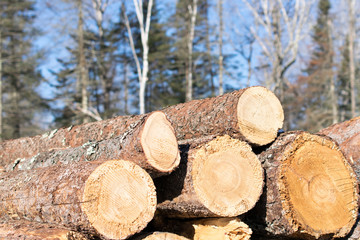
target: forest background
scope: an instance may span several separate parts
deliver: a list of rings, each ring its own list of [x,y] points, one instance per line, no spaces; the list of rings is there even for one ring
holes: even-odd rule
[[[16,0],[0,0],[0,140],[38,134],[50,129],[104,119],[120,115],[136,114],[148,112],[186,101],[214,96],[250,86],[261,85],[273,91],[281,101],[285,112],[284,130],[300,129],[315,132],[333,123],[346,120],[360,114],[360,50],[359,46],[360,26],[360,0],[333,1],[325,0],[162,0]]]

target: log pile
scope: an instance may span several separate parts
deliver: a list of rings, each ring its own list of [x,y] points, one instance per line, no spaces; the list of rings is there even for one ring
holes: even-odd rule
[[[0,239],[185,239],[208,240],[288,239],[357,239],[360,227],[358,216],[360,168],[360,118],[332,126],[316,134],[300,131],[277,133],[282,126],[284,118],[282,106],[274,94],[264,87],[251,87],[216,97],[184,103],[143,115],[122,116],[111,119],[58,129],[42,135],[0,142]]]

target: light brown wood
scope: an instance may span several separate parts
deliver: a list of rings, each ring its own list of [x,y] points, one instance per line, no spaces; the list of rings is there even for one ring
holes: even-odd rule
[[[150,234],[136,238],[135,240],[189,240],[189,239],[179,235],[173,233],[165,232],[155,232]]]
[[[141,231],[153,218],[156,207],[156,194],[155,187],[151,178],[147,172],[132,162],[120,160],[104,162],[82,162],[74,164],[60,165],[28,171],[16,171],[0,175],[0,193],[0,220],[6,221],[11,220],[29,220],[54,224],[99,235],[106,239],[123,239]]]
[[[0,143],[0,163],[8,171],[29,169],[53,165],[59,162],[67,164],[76,161],[88,161],[122,159],[132,161],[144,168],[155,173],[166,173],[170,172],[178,166],[180,159],[177,142],[173,128],[164,113],[158,111],[150,114],[138,116],[119,117],[114,119],[80,125],[66,129],[55,130],[47,135],[41,136],[30,137],[7,141]]]
[[[282,135],[273,143],[269,149],[262,153],[259,157],[266,171],[266,194],[257,207],[259,217],[265,209],[266,213],[265,218],[266,230],[275,235],[292,236],[299,238],[305,238],[309,236],[317,238],[328,235],[336,237],[344,236],[350,231],[356,220],[358,208],[357,202],[358,198],[357,181],[353,170],[334,141],[328,138],[299,131],[300,132],[290,132]],[[257,216],[254,212],[252,216]]]
[[[193,239],[196,240],[249,240],[251,236],[252,232],[248,225],[236,218],[217,218],[213,219],[206,219],[195,221],[193,225],[195,232]]]
[[[186,218],[216,216],[231,217],[239,215],[247,211],[253,207],[261,195],[263,184],[263,172],[261,164],[249,145],[242,141],[226,136],[222,136],[208,142],[193,146],[183,146],[182,153],[182,162],[179,168],[170,175],[154,181],[157,186],[159,199],[158,210],[163,214],[167,216]]]
[[[71,230],[54,225],[41,223],[25,221],[9,221],[5,223],[0,223],[0,239],[7,240],[15,240],[19,239],[30,240],[41,240],[45,239],[50,240],[87,240],[88,238],[84,235],[78,232],[72,231]]]
[[[200,138],[205,136],[214,135],[218,136],[226,134],[239,139],[246,141],[252,145],[265,145],[271,142],[276,138],[278,130],[282,128],[284,117],[283,109],[279,100],[273,93],[264,87],[257,86],[243,89],[219,96],[200,100],[195,100],[181,104],[171,106],[162,110],[167,116],[174,127],[178,141],[193,138]]]

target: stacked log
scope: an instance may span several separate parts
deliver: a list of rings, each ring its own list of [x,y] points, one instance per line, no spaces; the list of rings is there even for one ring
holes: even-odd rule
[[[268,233],[281,236],[300,238],[310,237],[317,238],[329,236],[342,237],[349,233],[357,218],[358,206],[358,194],[355,173],[335,142],[328,138],[299,131],[282,134],[265,152],[261,153],[259,157],[266,172],[266,192],[260,202],[259,207],[253,214],[258,217],[263,213],[262,219]]]
[[[1,183],[0,188],[0,216],[2,221],[6,222],[10,220],[24,220],[53,224],[86,233],[90,235],[97,235],[109,239],[123,239],[143,230],[153,217],[156,207],[156,191],[151,177],[141,168],[132,162],[131,161],[82,162],[68,165],[59,165],[25,171],[20,171],[5,173],[0,176]]]
[[[279,100],[272,92],[263,87],[252,87],[215,97],[202,100],[194,100],[189,102],[168,107],[161,111],[165,113],[175,129],[177,139],[182,140],[194,138],[201,138],[205,136],[216,135],[229,135],[257,146],[265,145],[271,142],[276,138],[278,130],[282,128],[284,117],[283,109]]]
[[[92,161],[106,159],[118,159],[129,160],[135,162],[142,167],[154,173],[169,173],[178,166],[180,159],[177,142],[175,137],[174,130],[164,114],[160,112],[155,112],[149,114],[138,116],[129,116],[80,125],[75,127],[63,128],[53,131],[47,135],[22,138],[4,142],[0,144],[0,164],[8,171],[29,169],[53,165],[59,163],[70,163],[76,161]]]
[[[158,196],[159,200],[158,209],[163,215],[170,217],[187,218],[210,217],[232,217],[240,215],[246,212],[254,206],[261,194],[263,186],[263,171],[260,163],[257,157],[252,151],[251,147],[246,143],[225,135],[205,143],[183,146],[182,153],[182,162],[179,168],[170,175],[154,180],[158,190]]]
[[[272,92],[262,87],[251,87],[216,97],[188,102],[150,113],[136,116],[122,116],[107,120],[58,129],[43,135],[0,142],[0,238],[47,239],[212,239],[236,240],[259,239],[329,239],[357,232],[353,229],[358,213],[358,183],[352,166],[357,166],[354,151],[360,131],[360,119],[352,121],[342,132],[340,145],[324,135],[326,131],[316,135],[301,131],[287,132],[278,136],[278,130],[282,127],[284,116],[280,102]],[[342,148],[351,145],[347,153]],[[353,129],[357,121],[359,125],[358,130]]]

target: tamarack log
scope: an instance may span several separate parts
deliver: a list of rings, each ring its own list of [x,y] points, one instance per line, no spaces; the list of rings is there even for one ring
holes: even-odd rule
[[[110,123],[128,127],[115,131],[116,137],[111,138],[106,134],[95,134],[100,131],[92,130],[93,125],[89,124],[81,125],[69,132],[65,129],[59,130],[57,135],[47,141],[38,139],[39,136],[4,142],[4,144],[0,144],[4,149],[15,148],[23,141],[32,141],[32,144],[26,146],[34,156],[27,158],[18,158],[12,161],[16,157],[30,156],[28,152],[24,152],[23,145],[20,145],[19,152],[12,152],[6,153],[0,151],[0,157],[1,161],[6,167],[6,171],[29,169],[50,166],[59,163],[70,163],[76,161],[90,161],[120,159],[128,160],[132,161],[153,174],[153,176],[158,176],[170,172],[179,165],[180,157],[177,143],[173,128],[162,112],[156,112],[141,117],[127,118],[123,125],[120,124],[121,117],[113,120],[104,121],[104,125],[98,126],[101,122],[91,123],[106,130]],[[59,140],[62,136],[69,137],[71,131],[74,131],[74,135],[82,137],[81,140],[73,141],[64,141],[65,145],[72,147],[59,148],[55,148],[45,151],[41,151],[41,147],[48,149],[52,144],[56,146]],[[85,135],[92,131],[95,131],[93,139],[100,141],[91,141],[77,146],[87,140],[91,140],[90,136]],[[88,125],[90,129],[84,129]],[[104,136],[105,140],[99,140]]]
[[[153,218],[156,207],[156,191],[152,180],[147,172],[132,162],[119,160],[114,161],[80,162],[75,164],[59,165],[44,168],[25,171],[17,171],[0,174],[0,192],[0,220],[4,221],[17,220],[25,220],[43,223],[54,224],[93,235],[98,236],[103,239],[124,239],[142,230]]]
[[[260,86],[256,87],[251,87],[229,93],[219,96],[200,100],[196,100],[168,107],[160,111],[165,113],[175,130],[176,136],[178,140],[182,140],[213,135],[218,136],[226,134],[242,140],[254,145],[265,145],[271,142],[276,138],[278,130],[282,128],[284,117],[283,109],[279,100],[272,92],[265,88]]]
[[[299,131],[284,133],[264,152],[258,156],[266,172],[266,191],[254,210],[248,214],[249,218],[257,218],[257,222],[265,225],[268,233],[285,237],[289,236],[299,238],[317,238],[326,236],[343,237],[350,231],[356,220],[358,209],[358,194],[356,178],[353,170],[334,141],[329,138]]]
[[[182,145],[182,159],[179,168],[169,175],[154,180],[157,188],[158,200],[159,198],[157,209],[164,216],[180,218],[217,217],[231,217],[239,215],[247,211],[253,207],[261,195],[263,184],[263,171],[259,161],[249,145],[245,142],[230,137],[226,135],[218,137],[210,141],[189,145]]]

